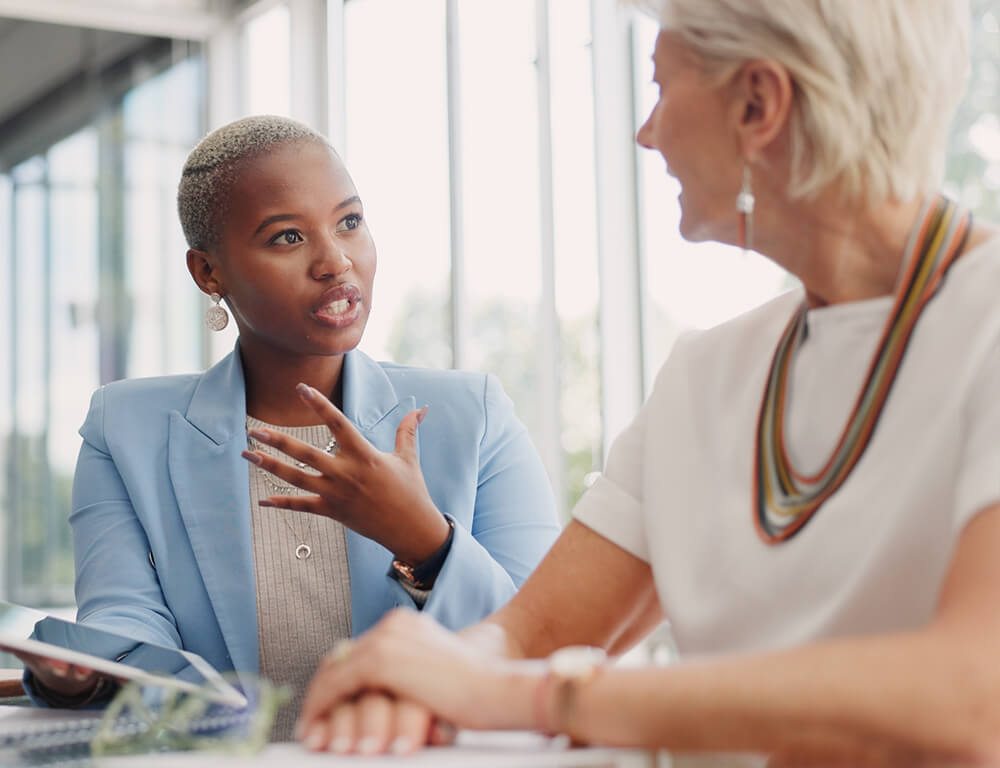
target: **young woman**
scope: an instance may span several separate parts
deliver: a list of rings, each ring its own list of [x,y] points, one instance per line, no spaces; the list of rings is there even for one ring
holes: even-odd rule
[[[480,619],[504,603],[531,572],[558,533],[550,488],[536,451],[496,380],[486,375],[376,363],[357,350],[372,304],[377,255],[359,197],[344,164],[322,136],[291,120],[268,116],[243,119],[211,133],[191,152],[177,193],[189,269],[197,286],[215,300],[205,319],[216,330],[227,322],[223,300],[240,331],[236,350],[204,374],[114,382],[94,394],[75,477],[71,522],[76,556],[78,620],[147,641],[194,651],[218,669],[254,673],[293,687],[299,696],[318,661],[337,640],[362,632],[395,606],[417,607],[455,630]],[[106,695],[93,675],[57,675],[38,664],[27,682],[60,703],[83,703]],[[298,708],[294,703],[279,716],[277,737],[287,737]]]
[[[752,246],[800,278],[802,287],[720,327],[686,337],[676,345],[640,415],[616,441],[604,472],[573,512],[575,518],[518,596],[487,621],[456,636],[420,616],[401,611],[319,668],[302,713],[303,738],[314,748],[425,743],[430,715],[475,728],[535,728],[591,742],[688,751],[750,752],[772,767],[1000,765],[1000,236],[937,193],[949,120],[963,89],[969,8],[961,0],[850,2],[809,0],[664,0],[654,3],[662,26],[653,55],[659,98],[637,139],[660,154],[681,186],[681,232],[686,238]],[[665,617],[670,621],[682,661],[662,669],[606,668],[596,652],[560,648],[579,643],[617,653]],[[395,706],[419,706],[427,717],[395,718]],[[548,663],[515,661],[554,654]]]

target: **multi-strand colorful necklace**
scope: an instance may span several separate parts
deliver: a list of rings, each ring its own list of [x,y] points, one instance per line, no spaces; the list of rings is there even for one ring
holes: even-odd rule
[[[755,450],[754,489],[755,524],[759,535],[768,545],[787,541],[804,527],[828,498],[844,483],[868,445],[898,371],[916,323],[923,309],[938,289],[947,270],[961,252],[971,227],[971,215],[942,196],[925,203],[909,239],[905,254],[906,271],[897,288],[894,304],[863,386],[837,444],[825,465],[818,473],[808,476],[798,473],[791,464],[784,444],[784,427],[787,389],[792,360],[806,336],[807,305],[803,303],[789,323],[779,341],[771,366],[759,414]]]

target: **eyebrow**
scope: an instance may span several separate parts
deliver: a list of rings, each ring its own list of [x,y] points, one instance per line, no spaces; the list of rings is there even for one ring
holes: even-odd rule
[[[296,214],[288,213],[281,213],[270,216],[264,219],[256,229],[254,235],[258,234],[267,227],[277,222],[298,219],[300,217]],[[361,202],[360,197],[355,195],[344,200],[335,207],[333,211],[338,211],[353,204]]]

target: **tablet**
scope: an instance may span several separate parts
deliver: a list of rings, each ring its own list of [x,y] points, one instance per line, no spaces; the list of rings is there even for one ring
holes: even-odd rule
[[[26,607],[0,601],[0,650],[25,652],[74,664],[120,679],[136,681],[141,684],[195,693],[211,701],[239,708],[247,706],[246,698],[201,657],[193,653],[137,640],[109,631],[60,619]]]

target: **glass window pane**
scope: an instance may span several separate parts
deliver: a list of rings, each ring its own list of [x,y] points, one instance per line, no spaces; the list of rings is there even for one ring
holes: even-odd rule
[[[948,154],[946,192],[973,210],[979,217],[993,221],[1000,221],[1000,105],[1000,13],[994,0],[972,0],[971,71],[967,93],[957,112],[952,128]]]
[[[185,258],[186,248],[176,211],[176,189],[187,153],[201,135],[200,123],[191,119],[199,102],[199,69],[197,59],[182,62],[136,87],[125,101],[123,113],[126,127],[124,211],[125,279],[129,302],[130,317],[126,375],[133,377],[198,370],[201,366],[201,295],[188,273]],[[166,116],[156,106],[171,98],[179,106]],[[186,94],[186,109],[176,100]]]
[[[47,576],[52,584],[70,584],[74,578],[69,529],[64,520],[69,509],[73,473],[80,440],[77,431],[87,413],[90,395],[99,384],[99,334],[97,322],[98,290],[98,267],[97,138],[94,129],[85,129],[54,146],[48,153],[51,215],[50,236],[50,302],[48,308],[51,344],[49,368],[49,408],[47,454],[51,482],[50,517],[47,552],[50,560]]]
[[[541,359],[540,327],[542,262],[540,220],[537,85],[535,65],[536,25],[534,0],[510,0],[502,4],[484,4],[478,0],[463,0],[457,5],[461,46],[461,114],[463,141],[463,191],[467,298],[471,319],[468,367],[498,374],[539,447],[546,437],[541,432],[543,409],[555,405],[541,402],[541,370],[551,362]]]
[[[246,23],[243,49],[244,105],[246,114],[265,114],[288,115],[290,110],[290,15],[287,5],[279,4],[253,18]]]
[[[17,337],[15,367],[16,394],[14,414],[18,431],[23,435],[42,435],[45,423],[45,396],[46,374],[45,368],[46,336],[46,212],[45,189],[41,184],[15,185],[15,236],[14,257],[16,266],[15,295]]]
[[[0,173],[0,308],[0,386],[0,467],[8,468],[12,435],[11,412],[11,386],[14,367],[12,363],[12,338],[14,331],[11,300],[13,291],[11,267],[13,224],[12,218],[13,192],[11,177]],[[9,492],[0,493],[0,552],[8,552],[8,535],[10,515],[12,507],[9,489],[4,488]],[[6,567],[0,567],[0,595],[8,594],[8,572],[12,564],[8,563]]]
[[[22,594],[22,585],[42,585],[46,583],[47,556],[45,548],[49,481],[45,447],[47,377],[46,372],[46,209],[45,188],[40,183],[16,184],[14,191],[14,214],[15,224],[14,261],[16,265],[13,298],[17,334],[14,359],[14,443],[11,449],[11,529],[13,533],[10,552],[17,571],[12,574],[12,586]],[[14,170],[15,178],[44,178],[44,160],[38,159]]]
[[[441,0],[353,0],[345,6],[346,114],[346,162],[364,203],[366,218],[378,250],[379,265],[374,288],[373,309],[361,348],[377,359],[434,367],[450,367],[452,360],[450,325],[450,244],[448,135],[446,82],[445,3]]]
[[[585,477],[601,465],[602,428],[600,395],[599,300],[597,249],[595,167],[589,160],[594,154],[594,115],[591,49],[591,26],[589,6],[576,0],[550,0],[550,38],[556,301],[560,330],[561,370],[561,442],[564,452],[566,509],[571,509],[584,490]]]

